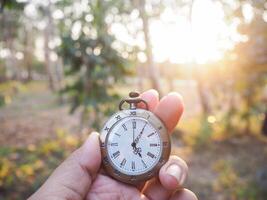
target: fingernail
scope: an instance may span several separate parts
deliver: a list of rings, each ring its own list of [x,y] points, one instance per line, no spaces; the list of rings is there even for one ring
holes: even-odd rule
[[[101,161],[101,155],[99,141],[99,133],[95,132],[92,132],[82,146],[82,147],[77,150],[77,155],[76,155],[79,160],[80,164],[85,165],[83,166],[88,166],[90,165],[92,170],[95,169],[95,170],[99,168]],[[96,172],[94,171],[93,171],[94,173]],[[91,172],[90,174],[92,175]]]
[[[99,133],[94,131],[92,132],[91,133],[89,137],[99,137]]]
[[[84,146],[88,146],[88,144],[89,144],[93,141],[97,139],[99,137],[99,133],[97,132],[91,132],[91,133],[86,140],[83,145]]]
[[[90,140],[88,141],[92,140],[96,140],[94,139],[99,137],[99,133],[97,132],[91,132],[91,133],[87,139],[87,141]]]
[[[174,177],[179,183],[180,185],[181,183],[182,175],[182,171],[180,167],[181,166],[175,165],[177,164],[173,164],[169,166],[166,171],[167,173],[168,174]]]

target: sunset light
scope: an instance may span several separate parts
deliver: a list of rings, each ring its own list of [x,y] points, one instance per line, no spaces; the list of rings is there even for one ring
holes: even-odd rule
[[[231,33],[231,29],[225,24],[223,10],[221,4],[213,2],[209,0],[202,0],[200,1],[195,1],[192,7],[191,22],[190,21],[190,16],[186,17],[172,12],[170,9],[166,9],[160,20],[154,21],[151,25],[151,33],[154,57],[156,61],[161,62],[167,60],[176,63],[195,62],[200,63],[204,63],[222,58],[224,51],[232,46],[232,42],[228,39]]]

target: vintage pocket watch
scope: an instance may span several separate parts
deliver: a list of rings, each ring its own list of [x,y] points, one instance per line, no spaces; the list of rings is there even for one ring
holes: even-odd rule
[[[100,134],[101,150],[104,168],[105,168],[107,173],[114,178],[125,183],[136,184],[150,179],[156,176],[161,166],[168,160],[170,153],[170,140],[166,128],[161,120],[154,114],[148,110],[148,103],[139,97],[139,93],[135,92],[131,92],[129,95],[130,97],[121,101],[119,105],[120,111],[114,114],[105,124]],[[145,105],[145,109],[141,109],[137,107],[138,103]],[[125,103],[129,103],[129,109],[122,109]]]

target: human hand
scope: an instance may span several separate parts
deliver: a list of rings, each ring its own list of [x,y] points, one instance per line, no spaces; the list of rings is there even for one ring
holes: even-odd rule
[[[116,200],[120,199],[141,200],[197,200],[196,196],[189,190],[182,188],[182,186],[186,178],[188,169],[186,163],[180,158],[176,156],[170,156],[169,161],[159,170],[159,176],[155,178],[137,186],[128,185],[115,180],[105,174],[105,173],[101,168],[101,157],[99,139],[99,133],[93,132],[82,146],[70,155],[52,174],[47,180],[28,200]],[[141,96],[149,105],[149,110],[154,112],[164,123],[170,134],[178,122],[183,111],[183,105],[182,98],[176,93],[171,93],[164,97],[159,101],[158,93],[154,90],[150,90],[143,93]]]

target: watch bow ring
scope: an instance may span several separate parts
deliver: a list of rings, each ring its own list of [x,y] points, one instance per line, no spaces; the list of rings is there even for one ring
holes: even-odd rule
[[[162,165],[166,163],[169,157],[171,148],[169,136],[166,128],[162,121],[154,114],[148,110],[149,108],[148,103],[139,96],[139,93],[135,92],[131,92],[128,98],[121,101],[119,105],[119,111],[110,117],[101,131],[100,138],[101,148],[101,152],[103,160],[103,164],[106,171],[113,178],[122,182],[135,185],[141,182],[146,181],[158,175],[158,172]],[[129,108],[123,108],[127,103]],[[142,104],[144,109],[139,108]]]

